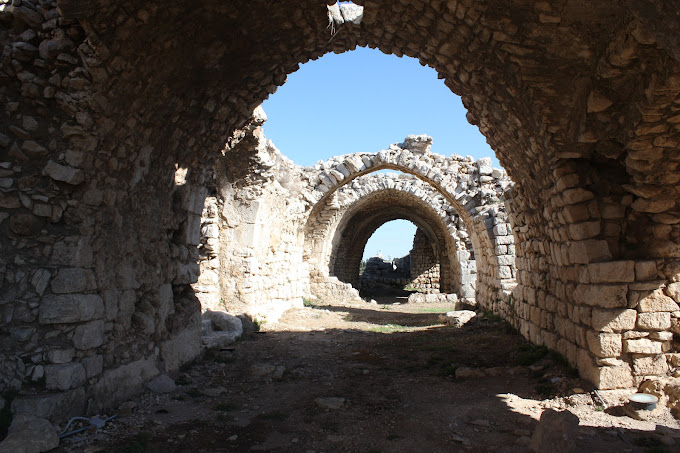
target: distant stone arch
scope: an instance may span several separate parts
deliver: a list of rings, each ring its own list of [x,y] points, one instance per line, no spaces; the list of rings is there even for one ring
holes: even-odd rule
[[[456,155],[448,157],[430,153],[431,138],[426,136],[409,136],[403,143],[391,145],[388,149],[374,154],[364,153],[346,155],[318,164],[308,176],[312,190],[310,198],[315,201],[305,228],[306,240],[306,252],[321,274],[340,273],[343,280],[357,283],[352,275],[358,267],[356,255],[349,259],[348,270],[329,269],[327,263],[337,260],[330,251],[331,244],[335,253],[353,210],[359,209],[361,198],[378,191],[399,193],[415,207],[414,199],[418,199],[433,212],[437,212],[439,219],[435,223],[442,223],[440,238],[447,237],[446,255],[442,262],[446,270],[444,279],[448,290],[463,292],[460,262],[469,251],[464,251],[458,256],[456,250],[461,249],[454,243],[459,234],[452,220],[464,224],[463,234],[469,234],[475,251],[477,279],[477,291],[484,296],[510,290],[514,283],[514,261],[507,248],[513,241],[501,200],[503,191],[511,184],[503,171],[492,169],[488,160],[475,161]],[[409,176],[401,179],[368,174],[385,169],[398,170]],[[340,231],[339,236],[331,240],[328,236],[329,227]],[[383,221],[376,220],[369,229],[371,234]],[[399,207],[398,196],[394,195],[391,204]],[[424,223],[421,218],[413,222],[420,226]],[[362,248],[368,236],[358,242]],[[389,214],[384,211],[382,219],[390,218]],[[408,218],[404,213],[394,218]],[[505,247],[498,247],[498,241],[505,243]],[[472,295],[466,292],[465,297],[472,299]],[[459,271],[450,274],[451,268]],[[434,232],[430,232],[431,237],[437,236]]]

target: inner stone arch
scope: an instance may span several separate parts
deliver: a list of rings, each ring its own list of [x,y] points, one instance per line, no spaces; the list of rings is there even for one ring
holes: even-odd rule
[[[437,248],[437,260],[440,264],[444,283],[440,288],[445,292],[452,292],[469,301],[474,301],[478,264],[475,260],[474,247],[480,248],[485,246],[481,240],[479,228],[466,229],[466,222],[448,202],[445,197],[429,184],[409,174],[399,173],[369,173],[355,179],[341,187],[332,195],[317,204],[311,212],[305,228],[305,257],[318,279],[312,283],[312,292],[322,291],[319,287],[325,283],[324,277],[334,276],[359,288],[358,267],[365,243],[378,227],[394,217],[410,220],[428,234],[429,239]],[[485,258],[493,251],[487,246],[486,253],[479,254],[482,260],[479,266],[488,266]],[[366,221],[367,213],[378,213],[378,207],[383,210],[378,218]],[[397,214],[406,208],[407,214]],[[407,213],[413,205],[416,210]],[[414,221],[415,212],[420,213]],[[357,220],[363,225],[358,227]],[[351,234],[353,239],[347,237]]]

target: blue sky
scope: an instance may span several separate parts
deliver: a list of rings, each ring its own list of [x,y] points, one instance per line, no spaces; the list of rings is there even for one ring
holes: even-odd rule
[[[453,154],[470,155],[476,158],[492,157],[494,167],[499,165],[495,156],[476,126],[469,125],[465,117],[466,111],[459,97],[453,94],[437,76],[435,69],[421,66],[417,60],[407,57],[399,58],[373,49],[359,48],[354,51],[341,54],[328,54],[317,60],[302,65],[298,71],[289,75],[286,83],[262,105],[269,118],[264,126],[265,135],[288,157],[299,165],[309,166],[336,155],[358,152],[376,152],[402,140],[409,134],[426,134],[433,137],[432,152],[447,155]],[[378,229],[366,246],[365,256],[374,256],[379,249],[384,256],[398,257],[407,254],[411,247],[415,228],[410,222],[393,221]]]

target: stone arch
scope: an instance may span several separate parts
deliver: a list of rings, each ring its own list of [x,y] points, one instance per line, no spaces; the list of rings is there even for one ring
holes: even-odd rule
[[[445,277],[448,282],[447,290],[458,294],[462,297],[470,300],[474,299],[474,281],[469,281],[475,277],[476,269],[472,240],[479,242],[478,248],[482,246],[476,235],[468,231],[453,207],[449,205],[444,197],[428,184],[410,175],[369,173],[356,179],[339,189],[323,203],[316,205],[310,214],[305,227],[305,259],[318,269],[320,275],[330,275],[333,267],[331,255],[338,253],[338,242],[342,236],[342,229],[347,226],[348,219],[355,214],[361,203],[367,202],[378,194],[392,195],[383,197],[386,203],[396,202],[396,206],[404,206],[404,201],[399,201],[400,196],[408,201],[407,206],[421,204],[428,207],[430,212],[436,213],[436,217],[427,216],[442,232],[440,236],[446,238],[441,247],[444,252],[445,267],[450,270]],[[435,236],[429,227],[429,239],[435,244]],[[347,276],[345,281],[357,282]],[[424,221],[417,221],[416,225],[421,225]]]
[[[514,286],[514,258],[505,250],[501,250],[496,242],[512,244],[513,238],[507,225],[501,200],[503,191],[511,184],[504,171],[491,168],[489,159],[481,159],[476,162],[469,158],[454,154],[448,157],[429,152],[432,138],[425,136],[408,136],[403,143],[392,145],[387,149],[374,154],[366,153],[350,154],[333,158],[317,165],[308,177],[312,190],[309,199],[316,202],[309,219],[316,219],[318,210],[323,209],[338,190],[364,175],[385,169],[396,170],[415,177],[429,185],[449,205],[446,209],[455,211],[471,235],[475,250],[479,250],[477,268],[485,278],[477,280],[477,291],[484,295],[499,294],[501,290],[507,291]],[[506,260],[502,266],[499,260]],[[425,198],[431,197],[430,192]],[[408,192],[409,187],[403,189]],[[452,259],[457,260],[453,254]]]
[[[206,194],[203,168],[241,135],[255,108],[302,63],[325,54],[369,45],[390,54],[411,56],[435,68],[453,92],[461,94],[471,123],[478,125],[516,185],[505,197],[516,243],[518,285],[505,300],[494,300],[498,310],[533,342],[558,350],[599,388],[635,386],[644,376],[663,375],[668,369],[677,310],[680,249],[680,163],[676,152],[679,140],[680,48],[674,4],[648,0],[593,4],[567,0],[558,9],[546,2],[512,0],[501,7],[491,0],[377,2],[357,0],[364,7],[363,16],[349,21],[330,14],[338,33],[330,36],[328,6],[315,1],[286,2],[250,1],[247,8],[233,8],[218,0],[161,2],[59,0],[42,4],[34,10],[3,5],[2,97],[7,108],[0,113],[1,178],[0,223],[3,329],[9,333],[0,350],[0,390],[46,379],[46,390],[76,390],[74,408],[97,410],[125,398],[161,368],[172,370],[199,354],[198,303],[190,286],[196,279],[200,216]],[[47,338],[67,350],[78,339],[78,353],[67,363],[53,364],[41,346]],[[22,357],[34,357],[38,361],[27,366]]]

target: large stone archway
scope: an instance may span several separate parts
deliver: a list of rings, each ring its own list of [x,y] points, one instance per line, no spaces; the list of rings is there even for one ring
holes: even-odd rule
[[[330,33],[326,2],[249,2],[247,8],[235,8],[217,0],[144,3],[64,0],[19,6],[0,5],[3,44],[0,125],[0,227],[3,341],[0,351],[0,389],[46,380],[45,389],[59,392],[72,412],[95,411],[125,397],[144,381],[164,369],[172,370],[196,356],[201,345],[197,332],[199,305],[190,286],[197,278],[200,216],[207,191],[204,168],[241,136],[255,108],[300,64],[329,52],[343,52],[364,44],[398,56],[410,55],[435,68],[451,89],[462,96],[471,123],[478,125],[516,185],[507,198],[516,244],[518,285],[509,301],[492,305],[532,341],[558,350],[598,387],[630,387],[645,376],[665,373],[673,346],[671,326],[677,324],[680,249],[678,99],[680,92],[680,49],[674,5],[650,0],[594,4],[565,0],[557,6],[527,1],[403,1],[388,5],[365,0],[362,21],[354,24],[331,14],[337,34]],[[234,162],[234,174],[254,175]]]
[[[394,217],[411,220],[424,230],[430,231],[426,235],[439,252],[439,260],[444,268],[445,292],[454,292],[463,298],[474,302],[478,268],[481,275],[497,276],[500,272],[499,262],[513,255],[507,255],[507,249],[499,249],[494,242],[508,238],[495,235],[493,229],[486,226],[483,215],[475,220],[468,215],[460,216],[457,209],[447,202],[447,198],[431,185],[409,174],[366,173],[362,176],[354,178],[350,175],[342,179],[342,186],[328,196],[321,199],[311,210],[305,229],[305,259],[317,270],[317,274],[323,276],[335,275],[348,282],[358,285],[358,267],[365,242],[377,227]],[[348,228],[353,219],[367,216],[358,212],[365,211],[376,215],[379,209],[383,212],[375,219],[382,218],[360,234],[363,239],[351,246],[339,242],[347,240]],[[463,168],[457,167],[459,182],[465,181],[465,186],[472,192],[480,187],[474,182],[480,178],[476,163],[466,158],[456,157]],[[500,279],[479,281],[481,286],[490,285],[484,293],[511,288],[512,272],[508,279],[508,286],[504,288]],[[497,197],[508,182],[500,171],[488,187],[495,187]],[[421,211],[418,216],[395,213],[406,206]],[[495,207],[503,209],[495,196],[496,204],[489,200],[481,207],[487,210]],[[338,256],[349,268],[340,270],[344,264],[336,269]],[[364,161],[369,162],[378,155],[363,154]],[[503,215],[497,215],[494,220],[505,225]],[[514,270],[513,263],[503,261]],[[389,211],[395,207],[394,215]],[[440,231],[436,235],[432,228]],[[422,214],[424,208],[429,214]],[[504,252],[499,256],[496,250]],[[318,284],[325,283],[321,278]]]

